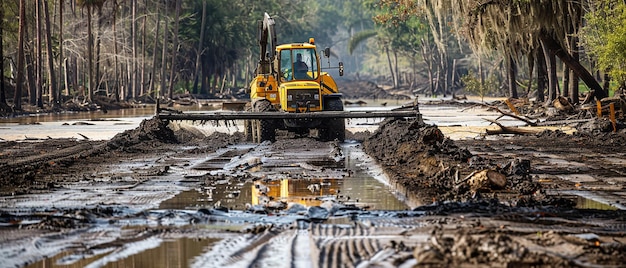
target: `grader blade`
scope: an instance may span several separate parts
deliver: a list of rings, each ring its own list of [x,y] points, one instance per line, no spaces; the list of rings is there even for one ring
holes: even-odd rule
[[[308,119],[355,118],[401,118],[401,117],[421,119],[421,114],[414,110],[392,110],[388,111],[330,111],[303,113],[269,112],[224,112],[190,113],[174,113],[161,111],[156,115],[163,120],[178,120],[201,121],[226,120],[260,120],[283,119]]]

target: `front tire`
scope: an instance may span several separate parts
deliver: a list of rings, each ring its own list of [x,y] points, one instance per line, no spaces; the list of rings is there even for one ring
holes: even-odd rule
[[[264,141],[269,141],[274,142],[276,135],[276,124],[275,120],[253,120],[252,131],[255,131],[253,138],[254,142],[260,143]],[[259,100],[254,103],[252,111],[257,112],[266,112],[273,111],[273,107],[269,101],[265,100]]]
[[[320,129],[318,129],[319,134],[319,138],[325,141],[330,141],[337,140],[340,142],[344,142],[345,138],[345,118],[332,118],[327,121]],[[324,111],[344,111],[343,104],[340,98],[327,98],[324,103]]]

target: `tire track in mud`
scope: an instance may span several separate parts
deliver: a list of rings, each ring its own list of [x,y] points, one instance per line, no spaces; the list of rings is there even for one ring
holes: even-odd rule
[[[90,155],[97,151],[101,150],[107,145],[103,144],[82,143],[77,145],[72,146],[56,150],[48,151],[42,154],[24,156],[16,159],[7,159],[0,167],[0,172],[7,174],[10,170],[17,169],[22,169],[29,166],[37,166],[44,163],[59,162],[66,160],[72,160]]]

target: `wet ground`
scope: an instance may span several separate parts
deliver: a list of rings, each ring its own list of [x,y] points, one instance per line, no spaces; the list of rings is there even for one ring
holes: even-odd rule
[[[489,124],[481,118],[497,118],[497,114],[485,109],[448,106],[421,106],[426,124],[402,120],[384,122],[381,127],[373,120],[350,120],[348,143],[322,142],[307,137],[297,138],[284,134],[274,143],[252,144],[243,142],[236,125],[165,125],[157,120],[145,120],[141,124],[109,125],[126,132],[104,139],[86,139],[71,129],[61,138],[8,140],[0,143],[0,172],[4,178],[0,200],[0,267],[112,267],[129,266],[152,267],[411,267],[416,265],[430,267],[618,267],[626,261],[626,216],[623,203],[626,183],[626,143],[621,135],[568,135],[572,128],[560,126],[551,131],[529,136],[483,137],[477,133]],[[105,121],[87,121],[99,125]],[[349,109],[369,109],[355,106]]]

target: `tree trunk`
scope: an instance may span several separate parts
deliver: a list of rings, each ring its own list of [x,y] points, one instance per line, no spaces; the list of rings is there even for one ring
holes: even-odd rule
[[[99,19],[103,16],[100,9],[98,13],[97,26],[97,30],[95,36],[95,58],[94,77],[95,75],[94,82],[95,82],[94,93],[99,91],[102,81],[102,77],[100,65],[101,63],[101,51],[102,29],[102,25],[103,19]],[[108,89],[105,88],[105,91],[108,95]]]
[[[556,60],[555,55],[552,50],[551,51],[542,39],[541,43],[544,51],[544,55],[546,56],[546,62],[548,74],[548,95],[546,100],[546,104],[550,104],[556,97],[557,78],[556,65]]]
[[[400,75],[398,65],[397,49],[393,49],[393,56],[395,73],[394,82],[394,88],[399,88],[400,82]]]
[[[156,53],[158,46],[160,23],[161,20],[159,10],[159,5],[156,5],[156,14],[157,20],[156,18],[155,36],[153,46],[153,50],[152,69],[150,74],[150,78],[149,89],[151,96],[155,97],[154,90],[154,86],[156,76],[157,68],[157,57],[158,53]]]
[[[139,88],[140,96],[143,96],[146,92],[145,82],[146,68],[146,56],[145,58],[146,52],[146,24],[147,16],[143,16],[142,29],[142,42],[141,53],[142,59],[141,57],[140,76],[140,86]]]
[[[421,49],[423,60],[424,60],[427,67],[429,84],[428,82],[430,92],[434,95],[433,71],[432,61],[432,59],[431,61],[432,52],[431,50],[429,54],[430,47],[425,39],[422,39],[421,42],[422,49]]]
[[[515,62],[512,56],[510,54],[507,58],[508,75],[508,79],[509,95],[512,98],[518,98],[517,89],[516,79],[517,67]]]
[[[545,101],[545,95],[547,76],[547,68],[545,54],[543,49],[540,48],[535,50],[536,54],[537,76],[537,89],[536,98],[539,103]]]
[[[137,95],[138,89],[137,84],[137,75],[138,71],[137,62],[138,57],[137,56],[137,22],[136,24],[137,13],[136,6],[138,1],[130,1],[131,9],[131,30],[130,34],[131,46],[131,52],[132,54],[130,64],[131,64],[130,69],[130,73],[129,77],[130,83],[129,82],[130,89],[129,87],[130,93],[130,98],[135,99]]]
[[[485,77],[483,69],[482,59],[480,55],[477,55],[478,59],[478,75],[480,87],[483,88],[485,87]]]
[[[193,81],[193,91],[191,92],[197,93],[198,91],[198,80],[200,68],[200,62],[201,56],[203,53],[203,42],[205,33],[206,15],[206,10],[207,4],[205,0],[203,0],[202,3],[202,13],[201,26],[201,30],[199,38],[198,48],[196,54],[195,69]]]
[[[20,0],[19,5],[19,30],[18,39],[17,70],[16,87],[14,97],[14,110],[21,110],[21,96],[23,87],[24,63],[24,36],[26,24],[25,4],[26,6],[25,0]]]
[[[563,65],[563,86],[562,91],[560,95],[563,96],[569,96],[570,80],[570,70],[564,62]]]
[[[570,87],[569,92],[570,100],[573,104],[577,104],[580,102],[579,97],[579,79],[575,72],[573,70],[569,69],[570,73]],[[572,58],[577,62],[579,62],[580,55],[578,52],[578,42],[577,37],[572,37]]]
[[[41,94],[41,90],[38,90],[36,82],[36,66],[34,57],[35,53],[34,51],[34,47],[30,47],[25,53],[24,58],[25,56],[25,61],[26,75],[27,79],[26,80],[29,90],[26,92],[29,92],[29,96],[35,96],[36,102],[37,107],[43,108],[43,106]],[[29,35],[26,28],[24,43],[29,43],[28,37]]]
[[[535,61],[535,56],[533,52],[531,52],[527,54],[528,60],[528,69],[529,73],[528,86],[526,91],[527,93],[527,98],[532,90],[533,78],[533,77]]]
[[[385,52],[387,56],[389,68],[390,70],[390,74],[395,88],[396,82],[396,80],[392,62],[391,57],[389,51],[389,50],[386,46],[385,48]]]
[[[91,18],[92,8],[89,4],[87,7],[87,27],[88,43],[87,41],[88,51],[88,91],[87,100],[92,102],[95,84],[93,72],[93,44],[92,25]]]
[[[31,105],[35,105],[40,108],[43,108],[42,98],[43,80],[43,72],[42,70],[43,66],[42,59],[43,59],[41,47],[42,42],[41,7],[41,0],[36,0],[34,4],[35,4],[35,10],[36,30],[36,40],[34,44],[36,53],[35,60],[36,60],[35,67],[35,76],[36,80],[34,84],[35,84],[35,91],[31,91],[29,95],[29,102]]]
[[[158,96],[165,96],[165,89],[167,77],[166,78],[167,62],[167,47],[168,31],[168,27],[167,18],[166,16],[164,24],[164,28],[162,48],[161,68],[160,87]],[[167,14],[167,5],[164,5],[165,10],[164,11],[165,14]]]
[[[71,76],[72,88],[84,97],[84,87],[82,91],[81,89],[78,82],[78,61],[76,56],[71,56],[71,66],[72,74]]]
[[[609,92],[610,83],[611,79],[611,77],[607,71],[604,72],[603,87],[606,92]]]
[[[203,61],[203,67],[201,68],[202,74],[201,89],[200,94],[209,94],[210,80],[209,81],[210,74],[211,72],[210,67],[207,61]],[[252,57],[249,58],[252,59]]]
[[[67,67],[63,65],[66,64],[66,59],[64,59],[63,50],[63,10],[64,2],[63,0],[59,0],[59,59],[58,74],[59,82],[58,86],[59,92],[59,97],[61,97],[62,90],[66,96],[70,96],[69,88],[67,85],[67,80],[63,79],[68,75],[63,73],[66,72]]]
[[[564,62],[575,72],[578,77],[584,81],[586,85],[594,91],[594,96],[599,100],[603,98],[607,97],[607,93],[605,92],[597,81],[592,74],[587,71],[581,64],[573,59],[558,43],[558,42],[551,37],[545,34],[540,35],[542,44],[544,45]]]
[[[54,71],[54,60],[52,48],[51,29],[49,10],[47,1],[43,1],[45,22],[46,26],[46,41],[47,53],[48,67],[49,99],[50,105],[54,106],[58,105],[56,77]]]
[[[172,99],[174,90],[175,75],[177,57],[178,45],[178,41],[179,33],[178,33],[180,21],[179,22],[181,7],[181,0],[176,0],[175,22],[173,34],[174,34],[173,41],[172,60],[170,68],[170,73],[169,88],[168,90],[169,94],[169,98]]]
[[[3,45],[0,45],[0,105],[6,105],[6,94],[4,70],[4,56]],[[3,24],[4,16],[4,2],[0,3],[0,43],[2,42],[3,38],[3,32],[4,22]]]
[[[113,4],[115,10],[112,15],[113,17],[112,28],[113,32],[114,58],[114,64],[113,68],[114,76],[114,93],[116,101],[120,102],[121,99],[120,94],[120,84],[118,55],[119,55],[117,43],[117,26],[116,28],[117,22],[117,13],[118,5],[116,0]]]

